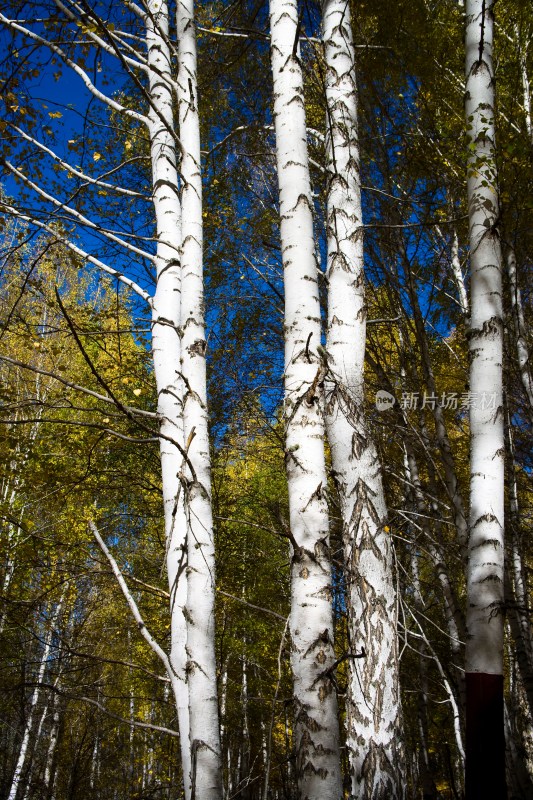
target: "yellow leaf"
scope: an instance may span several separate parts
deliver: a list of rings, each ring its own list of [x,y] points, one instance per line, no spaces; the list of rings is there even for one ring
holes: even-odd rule
[[[95,152],[93,154],[93,159],[95,162],[99,161],[102,157],[101,153]]]
[[[62,117],[62,113],[58,111],[54,111],[56,112],[48,112],[48,116],[51,118],[56,118],[58,119]]]

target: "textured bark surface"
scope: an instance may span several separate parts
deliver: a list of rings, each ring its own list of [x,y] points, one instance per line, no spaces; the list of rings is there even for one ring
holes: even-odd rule
[[[285,291],[285,398],[286,454],[292,546],[290,627],[292,640],[291,660],[294,682],[295,747],[298,797],[304,800],[338,800],[342,794],[336,693],[333,678],[334,662],[331,569],[330,565],[328,508],[325,493],[327,485],[324,444],[323,394],[324,366],[320,352],[321,330],[307,147],[302,75],[298,49],[298,12],[295,0],[271,0],[270,9],[276,147],[280,202],[280,225]]]
[[[183,152],[181,163],[182,190],[181,201],[182,221],[181,268],[181,358],[184,387],[184,435],[190,467],[187,471],[186,511],[188,527],[187,610],[187,674],[189,690],[190,738],[192,757],[192,797],[201,800],[216,800],[222,797],[222,780],[215,649],[214,610],[215,596],[215,562],[206,381],[206,345],[204,323],[202,193],[199,113],[198,109],[196,37],[193,0],[180,0],[177,7],[179,131]]]
[[[357,132],[357,107],[353,43],[349,5],[343,0],[327,0],[324,4],[323,31],[326,65],[328,192],[327,197],[328,298],[327,365],[327,423],[333,469],[341,505],[347,582],[350,646],[347,721],[347,744],[350,762],[351,796],[355,798],[400,798],[404,796],[404,768],[397,640],[397,617],[391,536],[386,525],[387,515],[379,461],[366,425],[364,407],[364,362],[366,327],[366,313],[364,285],[363,236]]]
[[[502,380],[502,359],[503,345],[501,251],[497,226],[499,214],[494,139],[494,79],[492,59],[493,17],[491,0],[466,0],[466,84],[465,107],[469,150],[467,187],[468,191],[471,281],[470,360],[470,388],[473,398],[470,407],[471,448],[469,560],[467,578],[466,705],[466,783],[468,800],[480,797],[504,797],[505,763],[503,700],[504,502],[504,446]]]
[[[181,215],[176,158],[170,54],[168,47],[168,10],[163,0],[153,0],[148,4],[149,12],[146,17],[146,34],[149,71],[149,91],[151,103],[149,122],[154,207],[156,223],[157,245],[156,259],[157,281],[152,314],[152,350],[158,398],[158,413],[160,420],[160,451],[167,555],[166,559],[170,593],[172,685],[177,705],[181,753],[186,797],[190,798],[190,760],[188,695],[186,681],[186,625],[184,611],[186,600],[186,524],[183,487],[184,449],[180,324],[181,286],[180,252],[181,240]]]

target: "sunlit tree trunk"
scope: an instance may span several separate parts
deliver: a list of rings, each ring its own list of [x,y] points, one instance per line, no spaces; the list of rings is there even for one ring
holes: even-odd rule
[[[503,684],[504,497],[504,444],[502,390],[502,365],[503,343],[501,254],[498,226],[499,211],[495,152],[494,108],[495,100],[492,56],[493,38],[493,19],[492,0],[466,0],[466,86],[465,105],[468,148],[468,197],[471,287],[469,344],[470,348],[470,389],[473,394],[470,410],[471,447],[469,559],[467,577],[466,706],[466,800],[505,796],[505,757]]]
[[[528,49],[530,42],[522,43],[519,26],[515,23],[514,32],[518,52],[523,101],[523,108],[526,125],[526,130],[531,143],[533,144],[533,119],[532,96],[531,85],[528,74],[527,63]]]
[[[327,171],[327,246],[328,310],[327,350],[328,377],[326,398],[327,424],[333,470],[341,505],[348,594],[349,633],[350,643],[347,728],[352,794],[356,798],[399,798],[404,796],[404,762],[400,697],[396,601],[391,537],[386,523],[387,515],[380,465],[375,447],[366,424],[364,406],[364,366],[366,319],[364,280],[362,212],[361,208],[354,52],[349,4],[344,0],[324,0],[323,30],[326,64],[327,132],[326,143]]]
[[[179,128],[183,151],[181,162],[182,192],[181,299],[182,369],[184,385],[184,438],[191,467],[187,472],[187,497],[186,510],[188,526],[187,669],[189,689],[190,737],[192,756],[192,779],[194,796],[203,800],[219,800],[222,796],[221,755],[216,670],[214,618],[215,586],[215,564],[206,383],[206,345],[204,323],[202,189],[200,142],[200,126],[198,105],[196,41],[193,0],[179,0],[177,7]]]
[[[456,229],[454,228],[451,235],[451,266],[458,293],[461,311],[466,319],[469,313],[468,297],[466,289],[462,267],[459,252],[459,241]]]
[[[321,352],[321,324],[313,227],[313,205],[309,175],[302,73],[298,45],[298,12],[295,0],[270,0],[271,44],[277,165],[280,201],[280,229],[285,291],[285,396],[286,460],[289,496],[290,534],[292,540],[290,629],[292,640],[291,657],[294,685],[294,735],[298,797],[310,800],[337,800],[342,795],[336,694],[332,672],[334,667],[332,595],[324,438],[323,386],[325,367]]]
[[[242,725],[239,746],[239,770],[238,774],[240,790],[239,794],[242,800],[250,800],[250,790],[248,784],[250,778],[250,739],[249,716],[248,710],[249,702],[248,679],[248,666],[246,654],[243,654],[242,661],[242,675],[241,696],[242,718]]]
[[[156,256],[157,282],[153,303],[152,326],[152,346],[160,422],[160,448],[167,557],[166,561],[170,592],[172,685],[177,705],[183,775],[186,797],[190,797],[190,759],[188,695],[186,681],[186,626],[184,612],[187,594],[186,579],[187,552],[183,478],[184,466],[183,399],[183,382],[181,378],[181,341],[180,337],[181,275],[180,258],[181,236],[181,214],[176,156],[177,143],[174,133],[173,99],[170,56],[168,45],[168,11],[164,0],[150,0],[146,17],[146,35],[149,67],[149,93],[151,102],[149,126],[157,248]]]

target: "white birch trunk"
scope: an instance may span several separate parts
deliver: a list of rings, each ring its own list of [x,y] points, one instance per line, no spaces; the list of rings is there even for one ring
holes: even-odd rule
[[[167,554],[166,559],[170,593],[172,686],[177,706],[185,798],[190,798],[190,755],[188,695],[186,681],[186,625],[184,611],[186,600],[186,525],[183,483],[184,459],[183,408],[183,386],[180,373],[181,367],[180,313],[181,271],[180,267],[181,219],[174,124],[170,55],[168,45],[168,12],[165,0],[150,0],[146,17],[146,36],[149,71],[149,91],[152,104],[149,115],[149,126],[157,248],[156,258],[157,282],[153,303],[152,326],[152,349],[158,397],[158,413],[160,420],[160,450]]]
[[[497,226],[499,214],[495,150],[494,106],[495,100],[492,57],[493,27],[492,0],[466,0],[466,83],[465,106],[468,146],[468,197],[471,282],[470,359],[470,389],[477,399],[470,407],[471,451],[470,476],[470,524],[467,593],[466,688],[467,693],[466,760],[466,798],[505,796],[505,751],[503,717],[504,491],[504,448],[502,378],[503,341],[501,251]]]
[[[230,744],[226,729],[227,684],[228,678],[229,656],[225,660],[222,669],[220,699],[220,726],[221,752],[226,754],[225,775],[226,773],[226,784],[223,788],[223,796],[225,800],[230,797],[231,793],[230,788]]]
[[[520,30],[518,25],[514,24],[514,31],[517,43],[519,62],[520,73],[522,88],[523,104],[526,126],[526,130],[531,143],[533,145],[533,120],[532,103],[531,86],[528,75],[527,64],[528,47],[529,43],[526,41],[525,45],[521,44]]]
[[[193,0],[179,0],[177,7],[179,123],[183,154],[181,164],[182,187],[181,296],[181,327],[182,341],[181,360],[184,385],[184,436],[190,462],[194,471],[188,470],[187,491],[188,553],[187,640],[190,728],[193,796],[202,800],[220,800],[223,794],[215,650],[215,562],[206,381],[206,345],[204,323],[202,191],[199,112],[198,107],[196,38]]]
[[[54,800],[55,793],[53,789],[54,781],[54,773],[53,769],[55,754],[57,747],[59,735],[59,728],[61,719],[59,705],[60,697],[59,692],[55,692],[53,700],[52,715],[52,724],[49,736],[49,741],[45,763],[45,767],[43,781],[43,785],[45,797]]]
[[[49,712],[49,702],[46,702],[40,717],[35,734],[28,767],[26,775],[24,796],[23,794],[23,800],[28,800],[32,786],[36,752],[39,748],[44,724]],[[56,688],[59,680],[59,676],[54,683],[54,688]],[[53,696],[57,698],[57,693]]]
[[[517,272],[516,255],[513,248],[509,248],[506,259],[507,271],[509,279],[509,285],[514,321],[517,360],[522,383],[529,405],[531,413],[533,410],[533,379],[530,366],[530,358],[526,335],[527,330],[525,320],[521,293],[517,278]]]
[[[334,668],[332,597],[328,510],[326,499],[327,478],[325,465],[323,403],[324,362],[320,354],[321,328],[307,144],[302,72],[298,53],[298,12],[295,0],[270,0],[271,45],[277,165],[280,201],[280,228],[285,290],[285,395],[286,459],[292,544],[290,629],[292,639],[291,660],[294,683],[294,735],[298,797],[310,800],[338,800],[342,794],[336,693],[331,673]]]
[[[396,597],[394,579],[392,541],[386,525],[386,506],[378,457],[366,425],[364,409],[364,362],[366,327],[366,312],[364,286],[363,238],[357,131],[357,109],[353,44],[349,4],[345,0],[325,0],[323,22],[326,68],[327,128],[326,146],[328,180],[327,201],[328,299],[327,353],[328,357],[327,422],[333,469],[341,505],[348,593],[349,628],[351,645],[347,717],[347,744],[350,759],[351,789],[353,798],[399,798],[404,796],[404,762],[399,682]]]
[[[94,790],[95,784],[98,782],[100,770],[99,768],[100,762],[99,756],[100,744],[99,734],[97,729],[94,743],[91,760],[91,766],[89,780],[89,784],[91,791]]]
[[[248,708],[248,668],[246,655],[243,653],[242,666],[241,701],[242,715],[242,723],[239,758],[239,770],[238,774],[240,793],[242,800],[249,800],[249,790],[247,785],[250,779],[250,738]],[[246,648],[246,638],[244,644]]]
[[[42,417],[47,395],[47,390],[41,391],[41,376],[36,373],[35,397],[41,401],[37,407],[36,414],[36,420],[31,427],[26,446],[26,451],[20,461],[13,460],[10,466],[9,477],[2,489],[2,500],[7,503],[7,512],[6,517],[10,519],[14,517],[14,508],[21,482],[21,477],[24,473],[32,450],[40,430],[40,421]],[[20,509],[18,523],[9,521],[7,527],[7,549],[6,562],[1,591],[3,597],[7,597],[16,568],[16,551],[20,536],[21,527],[25,511],[25,505]],[[7,617],[7,604],[6,603],[0,612],[0,636],[3,632]],[[46,323],[47,313],[45,309],[42,325]],[[17,442],[17,450],[20,454],[20,442]]]
[[[451,262],[452,270],[457,288],[461,310],[465,318],[468,317],[469,309],[468,298],[459,253],[459,242],[456,229],[454,228],[452,233],[451,250]]]
[[[18,757],[8,797],[8,800],[15,800],[22,776],[26,760],[36,707],[39,699],[42,684],[48,663],[51,648],[54,629],[62,610],[64,598],[64,593],[52,614],[46,636],[35,687],[32,693],[30,704],[23,735]]]

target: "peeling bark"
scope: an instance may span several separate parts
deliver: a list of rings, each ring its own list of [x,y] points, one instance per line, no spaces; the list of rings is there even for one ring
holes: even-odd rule
[[[190,468],[185,470],[187,479],[186,510],[188,528],[187,603],[187,675],[189,690],[190,741],[192,753],[192,795],[199,800],[220,800],[223,792],[215,649],[215,559],[213,518],[211,500],[211,461],[209,441],[206,377],[206,348],[204,318],[202,194],[199,111],[198,106],[196,37],[193,0],[179,0],[177,8],[178,66],[178,101],[180,138],[183,149],[181,164],[182,189],[181,200],[182,219],[181,234],[181,366],[185,393],[183,412],[184,437]]]
[[[362,215],[360,189],[357,109],[353,44],[349,4],[344,0],[326,0],[323,5],[323,32],[326,66],[327,131],[326,142],[327,172],[327,249],[328,301],[326,415],[333,470],[341,505],[347,586],[350,649],[347,720],[347,744],[350,762],[351,796],[355,798],[403,798],[405,790],[397,635],[397,619],[392,542],[387,524],[387,513],[378,455],[366,424],[364,406],[364,360],[366,337]]]
[[[166,543],[166,561],[170,593],[172,686],[177,706],[183,776],[186,798],[190,798],[190,755],[188,694],[186,682],[186,623],[184,612],[186,601],[186,525],[183,478],[184,462],[183,401],[183,384],[181,376],[181,341],[180,337],[181,283],[180,251],[181,243],[181,214],[176,156],[170,54],[168,46],[168,10],[164,0],[149,0],[146,21],[146,37],[149,68],[149,92],[152,103],[148,122],[151,154],[153,193],[157,242],[156,260],[157,280],[152,312],[152,349],[158,400],[158,414],[160,421],[160,448]]]
[[[505,749],[503,707],[504,455],[502,369],[503,342],[501,252],[498,228],[499,211],[495,151],[494,107],[495,101],[492,55],[493,33],[492,0],[466,0],[466,83],[465,106],[468,145],[468,193],[471,287],[469,346],[470,356],[470,389],[479,400],[470,405],[471,446],[469,558],[467,579],[466,702],[466,800],[491,797],[505,797]]]
[[[342,794],[336,693],[333,678],[334,665],[332,595],[324,438],[323,386],[325,367],[320,351],[321,330],[307,145],[302,73],[298,49],[298,14],[295,0],[270,0],[271,48],[274,91],[274,112],[280,204],[280,228],[285,290],[285,395],[286,463],[289,494],[290,532],[292,543],[290,628],[292,641],[291,661],[294,681],[294,735],[298,797],[302,800],[337,800]]]

